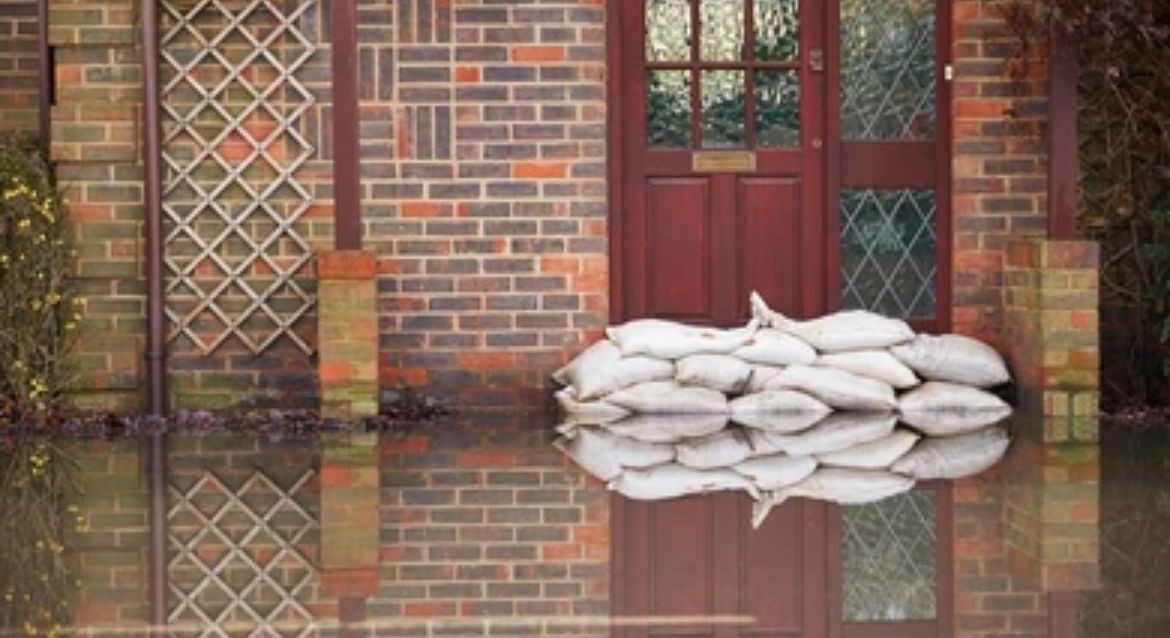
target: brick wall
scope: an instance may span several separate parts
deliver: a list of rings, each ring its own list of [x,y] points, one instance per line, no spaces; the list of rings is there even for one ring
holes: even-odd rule
[[[1001,305],[1002,255],[1007,239],[1047,235],[1047,173],[1045,128],[1047,103],[1046,69],[1037,46],[1029,52],[1027,65],[1008,64],[1016,51],[1017,40],[1009,34],[1000,11],[1004,3],[997,0],[956,0],[953,4],[953,195],[954,239],[953,250],[953,329],[1002,345],[1003,314]]]
[[[379,254],[382,386],[389,390],[402,383],[470,404],[485,405],[542,402],[546,373],[599,334],[607,319],[608,285],[605,164],[604,3],[597,0],[498,3],[485,0],[458,2],[415,0],[393,2],[367,0],[359,3],[362,73],[362,156],[367,247]]]
[[[88,392],[78,399],[81,404],[132,409],[140,407],[140,374],[145,332],[145,286],[143,268],[143,175],[140,157],[140,126],[141,82],[136,20],[132,0],[82,4],[57,0],[50,4],[50,42],[56,49],[56,104],[52,110],[53,129],[52,152],[77,231],[79,292],[85,300],[80,344],[76,358],[80,380]]]
[[[39,85],[36,19],[36,0],[0,0],[0,97],[0,132],[13,131],[36,131],[38,124],[38,107]]]

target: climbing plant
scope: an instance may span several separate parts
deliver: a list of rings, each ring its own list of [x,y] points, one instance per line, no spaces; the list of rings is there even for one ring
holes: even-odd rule
[[[59,408],[68,380],[67,353],[78,319],[78,303],[70,284],[72,253],[65,210],[47,158],[33,143],[12,138],[0,140],[0,425],[25,420]]]

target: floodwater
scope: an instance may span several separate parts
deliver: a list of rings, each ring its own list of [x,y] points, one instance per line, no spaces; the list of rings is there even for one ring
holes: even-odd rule
[[[780,503],[757,531],[750,526],[751,499],[739,493],[690,496],[658,502],[634,502],[615,494],[552,447],[554,422],[545,417],[499,415],[418,426],[403,432],[184,436],[176,433],[115,440],[8,440],[0,445],[0,507],[7,518],[0,539],[0,635],[167,636],[981,636],[1170,637],[1170,436],[1163,430],[1097,430],[1097,424],[1017,416],[1007,423],[1013,442],[1002,462],[972,478],[920,482],[913,490],[876,503],[844,506],[797,498]]]

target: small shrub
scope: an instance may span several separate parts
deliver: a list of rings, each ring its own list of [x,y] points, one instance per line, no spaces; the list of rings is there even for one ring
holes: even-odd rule
[[[18,422],[59,409],[68,381],[66,356],[78,321],[78,303],[70,288],[72,254],[66,213],[47,158],[34,144],[15,139],[2,139],[0,143],[0,422]]]

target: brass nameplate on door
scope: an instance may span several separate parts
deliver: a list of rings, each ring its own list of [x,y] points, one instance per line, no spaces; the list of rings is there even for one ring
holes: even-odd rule
[[[739,173],[749,173],[757,171],[757,162],[756,153],[751,151],[697,151],[692,153],[692,171],[697,172],[720,173],[734,172]]]

